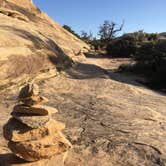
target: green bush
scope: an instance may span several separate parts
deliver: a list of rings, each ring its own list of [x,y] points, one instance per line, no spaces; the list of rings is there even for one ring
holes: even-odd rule
[[[107,54],[111,56],[112,57],[131,57],[136,54],[137,50],[140,48],[143,43],[149,43],[147,42],[154,43],[157,41],[158,37],[158,35],[156,34],[151,34],[145,33],[142,31],[137,31],[139,32],[129,33],[131,34],[126,34],[118,38],[112,40],[107,46]]]
[[[152,34],[147,34],[147,39],[150,41],[154,40],[153,41],[159,40],[158,39],[158,34],[154,33],[150,33]]]
[[[139,47],[137,48],[136,52],[133,57],[135,60],[140,61],[151,61],[152,59],[152,62],[157,54],[158,57],[157,53],[158,55],[157,48],[156,49],[157,45],[156,43],[152,41],[153,42],[145,42],[141,43]]]
[[[134,65],[124,65],[120,66],[119,70],[122,71],[128,71],[134,73],[139,74],[145,77],[148,83],[146,84],[149,86],[155,89],[165,89],[166,91],[166,51],[165,53],[166,45],[166,41],[149,41],[151,42],[146,42],[141,44],[139,48],[137,50],[135,56],[134,54],[134,58],[136,62]]]
[[[89,44],[96,50],[101,50],[104,46],[104,44],[101,40],[97,39],[93,39],[95,40],[91,40]]]
[[[128,35],[124,36],[123,36],[119,38],[112,40],[108,45],[106,49],[107,50],[107,54],[111,56],[112,57],[130,57],[132,55],[136,53],[137,44],[136,41],[135,37],[132,35],[128,36]]]
[[[108,44],[107,51],[108,54],[113,57],[131,57],[136,62],[128,65],[122,65],[119,67],[119,71],[125,71],[134,73],[142,76],[146,79],[147,83],[147,85],[155,89],[161,89],[166,91],[166,39],[159,39],[159,35],[151,33],[153,34],[144,33],[143,31],[139,31],[131,34],[127,34],[112,41]]]
[[[63,25],[64,30],[65,29],[69,32],[76,36],[76,37],[80,39],[81,38],[71,27],[67,25]]]
[[[160,63],[157,67],[155,72],[152,73],[152,76],[149,80],[149,85],[153,88],[161,89],[165,89],[166,91],[166,59],[161,62]]]

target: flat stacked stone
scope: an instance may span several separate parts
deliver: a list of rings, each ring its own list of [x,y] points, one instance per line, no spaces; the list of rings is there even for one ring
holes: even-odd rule
[[[48,101],[45,97],[39,96],[39,87],[35,84],[29,84],[21,89],[19,96],[19,101],[22,103],[14,106],[11,116],[12,116],[4,127],[4,135],[5,139],[9,141],[8,146],[15,155],[27,161],[36,161],[44,159],[48,159],[54,156],[54,155],[58,155],[63,153],[67,151],[72,147],[70,143],[61,132],[66,126],[62,123],[52,119],[51,116],[52,114],[57,112],[57,110],[51,107],[40,105]]]

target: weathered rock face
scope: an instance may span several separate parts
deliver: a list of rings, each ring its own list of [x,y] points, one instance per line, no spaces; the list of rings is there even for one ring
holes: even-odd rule
[[[73,145],[73,149],[69,151],[67,156],[64,160],[64,166],[130,166],[165,166],[166,162],[166,117],[166,96],[147,89],[134,81],[134,78],[129,77],[122,74],[110,72],[110,66],[112,70],[121,64],[125,62],[121,59],[87,58],[86,63],[76,67],[75,74],[72,78],[65,75],[63,75],[40,82],[40,86],[42,90],[42,94],[50,99],[49,105],[59,109],[59,113],[52,117],[65,123],[66,127],[64,131],[67,138],[69,138]],[[15,95],[18,91],[12,92],[14,93],[9,92],[4,96],[0,96],[1,101],[0,106],[1,113],[0,120],[0,130],[6,122],[12,109],[12,107],[15,103]],[[38,162],[30,163],[25,163],[25,161],[16,161],[9,158],[10,156],[9,152],[4,141],[0,136],[0,152],[1,150],[0,162],[4,166],[4,160],[10,163],[15,163],[11,166],[38,166]],[[52,165],[48,165],[42,162],[43,160],[39,161],[40,166],[61,166],[60,162],[51,158]]]
[[[39,140],[22,142],[12,142],[10,141],[8,145],[11,150],[19,157],[24,159],[28,161],[38,161],[38,160],[51,158],[52,156],[61,154],[65,152],[70,149],[71,145],[70,145],[69,141],[67,141],[61,133],[54,133],[54,134],[52,137],[51,135]]]
[[[27,106],[22,104],[18,104],[20,105],[16,105],[13,109],[14,114],[15,113],[19,113],[35,115],[50,115],[57,112],[57,109],[51,107],[40,105],[31,106]]]
[[[33,74],[52,68],[57,67],[66,67],[71,65],[70,57],[74,57],[81,50],[88,47],[86,44],[68,32],[42,12],[33,4],[31,0],[0,0],[0,83],[5,80],[12,78],[17,78],[25,74]]]
[[[36,104],[40,104],[48,102],[48,99],[42,96],[37,95],[39,94],[39,90],[37,85],[35,84],[30,83],[28,84],[24,87],[21,90],[18,97],[20,99],[18,100],[22,102],[27,106],[32,106]]]
[[[24,114],[18,113],[12,113],[11,115],[16,119],[22,123],[27,125],[28,126],[32,128],[38,128],[43,126],[50,120],[50,116],[37,116]]]
[[[21,89],[20,93],[19,94],[19,98],[20,100],[23,99],[33,96],[38,96],[39,94],[39,87],[35,84],[29,83],[31,84],[29,84]]]
[[[11,113],[12,117],[3,128],[4,133],[4,137],[9,141],[8,146],[15,155],[27,161],[36,161],[50,158],[55,155],[59,155],[63,153],[68,151],[71,147],[70,143],[64,136],[61,132],[65,127],[64,124],[54,120],[50,118],[52,114],[58,111],[49,107],[38,105],[37,106],[34,104],[41,104],[42,100],[38,100],[34,103],[31,102],[34,96],[40,98],[39,94],[38,85],[29,84],[22,88],[19,95],[19,99],[23,104],[15,106],[13,112]]]
[[[23,142],[33,140],[37,140],[42,138],[46,136],[52,135],[57,132],[62,130],[66,127],[65,126],[64,124],[54,120],[51,120],[42,127],[34,129],[24,124],[13,118],[12,117],[4,127],[4,135],[5,139],[10,140],[8,141],[19,142]]]

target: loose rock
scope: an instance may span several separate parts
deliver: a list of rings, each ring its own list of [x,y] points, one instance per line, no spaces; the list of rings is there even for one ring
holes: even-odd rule
[[[39,88],[37,84],[34,84],[30,83],[28,84],[24,87],[22,88],[20,92],[18,97],[20,100],[31,97],[32,96],[38,96],[39,94]]]
[[[30,106],[34,105],[41,104],[48,102],[48,99],[42,96],[30,96],[32,97],[23,98],[19,100],[25,104],[25,105]]]
[[[38,85],[29,84],[23,87],[19,95],[19,100],[24,103],[14,106],[12,113],[11,112],[12,117],[3,128],[3,132],[5,139],[9,141],[8,146],[13,153],[20,158],[24,159],[26,161],[36,161],[45,159],[49,159],[55,155],[58,155],[68,151],[71,147],[70,143],[64,136],[61,132],[65,127],[64,124],[51,119],[51,114],[58,112],[56,109],[46,106],[39,105],[42,103],[48,101],[47,99],[38,95],[39,92]]]
[[[20,104],[21,105],[17,105],[13,108],[13,112],[26,114],[29,115],[50,115],[58,112],[58,110],[54,108],[46,106],[41,105],[37,105],[31,106],[32,107],[26,105]]]
[[[56,132],[53,136],[49,136],[45,137],[42,139],[34,141],[18,142],[9,142],[8,145],[12,152],[17,155],[17,156],[26,160],[27,161],[36,161],[38,160],[50,158],[52,156],[60,154],[67,151],[71,148],[71,145],[69,141],[59,132],[57,134]]]
[[[53,134],[64,129],[65,127],[66,126],[62,123],[51,119],[49,122],[48,122],[42,127],[34,129],[31,128],[17,120],[13,118],[12,117],[4,127],[4,135],[5,139],[11,141],[16,142],[20,142],[33,140],[37,140],[45,137],[51,135],[55,135]]]
[[[18,113],[14,112],[12,112],[11,115],[16,119],[22,123],[27,125],[28,126],[32,128],[37,128],[41,127],[47,123],[50,119],[50,116],[35,116],[31,115],[30,117],[30,115],[28,116],[25,114]]]

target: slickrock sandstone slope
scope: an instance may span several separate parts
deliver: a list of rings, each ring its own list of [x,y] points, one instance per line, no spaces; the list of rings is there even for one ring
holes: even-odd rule
[[[86,44],[68,32],[50,18],[33,4],[31,0],[0,0],[0,85],[7,83],[9,79],[17,78],[26,74],[30,75],[38,72],[42,72],[56,67],[66,67],[71,65],[69,58],[75,59],[80,51],[81,50],[85,50],[89,48]]]
[[[64,133],[72,144],[73,148],[68,153],[64,161],[64,166],[157,166],[166,166],[166,95],[155,92],[144,87],[134,81],[133,79],[120,74],[109,72],[116,67],[116,59],[112,60],[98,57],[99,58],[88,58],[80,61],[78,65],[71,69],[67,70],[67,74],[62,74],[43,81],[38,82],[42,90],[42,94],[50,99],[49,106],[56,107],[59,111],[54,118],[62,123],[58,129],[64,129],[63,122],[66,126]],[[11,0],[5,1],[0,0],[0,21],[0,35],[1,47],[0,54],[2,54],[0,62],[0,78],[3,80],[13,77],[17,77],[22,73],[34,73],[42,69],[49,68],[49,64],[52,68],[52,64],[48,58],[50,54],[56,57],[52,59],[55,65],[57,63],[56,58],[64,62],[62,58],[66,59],[66,55],[63,54],[61,48],[67,55],[71,57],[80,49],[86,45],[67,32],[32,5],[31,1],[25,0]],[[28,106],[24,106],[20,105],[16,107],[16,99],[19,89],[17,88],[5,93],[0,93],[0,109],[1,113],[0,120],[0,162],[13,157],[10,150],[7,147],[7,143],[4,139],[2,130],[8,119],[13,108],[15,113],[27,112]],[[38,144],[34,140],[40,138],[44,135],[58,130],[52,126],[52,122],[39,129],[35,128],[29,132],[29,127],[23,124],[20,129],[20,121],[11,128],[10,121],[6,127],[7,129],[6,138],[19,143],[21,138],[25,142],[32,139],[32,146],[34,147]],[[50,114],[41,105],[37,105],[30,109],[30,113],[33,109],[42,116],[46,116]],[[52,158],[49,162],[54,166],[60,166],[59,162],[62,161],[62,158]],[[17,143],[10,146],[14,147],[17,146],[19,150],[30,145]],[[43,163],[27,164],[27,166],[47,165],[44,160]],[[19,133],[18,130],[22,131],[24,134]],[[38,98],[33,98],[34,102]],[[22,111],[17,109],[21,107]],[[12,56],[14,52],[16,56]]]
[[[88,58],[83,63],[72,69],[68,70],[68,75],[60,75],[40,82],[41,91],[42,95],[49,98],[48,105],[57,108],[59,112],[54,115],[53,118],[66,124],[66,127],[64,133],[67,138],[72,143],[73,147],[68,153],[64,161],[66,166],[140,166],[165,166],[166,162],[166,96],[148,89],[135,82],[132,78],[127,77],[123,75],[110,72],[110,69],[115,67],[116,61],[115,59]],[[0,127],[6,123],[12,109],[15,104],[16,99],[15,97],[18,93],[18,89],[0,95],[0,108],[1,112],[0,121]],[[0,161],[6,158],[10,157],[10,152],[3,138],[0,136]],[[17,140],[19,136],[22,140],[30,139],[34,139],[33,133],[25,132],[21,138],[19,133],[15,132],[18,129],[16,124],[13,128],[13,139]],[[33,132],[41,138],[39,132],[43,133],[46,129],[41,127],[41,130],[34,129]],[[60,166],[57,159],[52,159],[53,164],[50,166]],[[0,129],[0,133],[2,133],[2,127]]]

